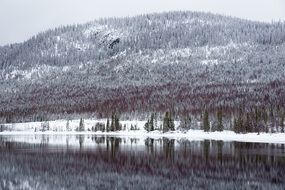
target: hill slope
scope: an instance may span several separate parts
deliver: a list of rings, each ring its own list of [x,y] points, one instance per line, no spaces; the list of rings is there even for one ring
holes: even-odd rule
[[[186,12],[170,12],[168,13],[143,15],[130,18],[113,18],[97,20],[83,25],[69,26],[53,29],[37,35],[24,43],[0,47],[0,99],[0,114],[2,118],[17,116],[28,117],[38,115],[93,112],[108,113],[116,110],[122,112],[143,111],[163,111],[167,109],[173,109],[179,111],[193,111],[206,108],[213,109],[222,106],[230,110],[241,105],[246,106],[268,106],[273,104],[284,105],[285,53],[285,23],[261,23],[206,13]]]

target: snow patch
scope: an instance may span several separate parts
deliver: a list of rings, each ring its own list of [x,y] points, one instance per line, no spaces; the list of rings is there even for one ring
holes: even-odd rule
[[[21,78],[28,80],[37,78],[34,76],[40,77],[45,73],[47,73],[53,70],[57,69],[57,67],[54,67],[46,65],[39,65],[41,66],[34,67],[30,69],[26,70],[14,70],[11,72],[6,74],[5,78],[8,79],[12,79]]]
[[[70,66],[64,66],[62,70],[64,71],[62,72],[66,72],[70,70]]]
[[[170,55],[173,56],[185,58],[190,57],[192,53],[192,50],[189,48],[183,48],[179,49],[175,49],[170,51]]]
[[[203,60],[202,59],[201,64],[206,65],[212,66],[213,65],[218,65],[218,60]]]

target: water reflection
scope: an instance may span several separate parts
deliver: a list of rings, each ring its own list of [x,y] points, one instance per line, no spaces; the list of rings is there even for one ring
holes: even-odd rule
[[[78,167],[82,167],[80,172],[88,172],[92,167],[92,171],[124,173],[125,174],[138,174],[158,176],[174,180],[179,180],[182,178],[196,177],[200,179],[208,178],[212,180],[217,181],[241,183],[251,181],[258,183],[278,184],[284,187],[285,181],[285,151],[284,144],[271,144],[234,142],[212,141],[208,140],[202,141],[193,141],[182,139],[156,138],[132,138],[128,137],[122,138],[107,136],[85,135],[28,135],[24,136],[0,136],[0,149],[1,155],[8,155],[12,158],[22,156],[24,157],[23,162],[32,154],[31,159],[37,159],[36,161],[40,166],[34,166],[37,170],[41,170],[43,161],[47,168],[51,167],[54,168],[53,174],[61,173],[60,168],[65,167],[64,170],[78,170]],[[12,165],[21,164],[20,159]],[[54,166],[54,164],[60,164],[60,166]]]
[[[178,140],[166,138],[165,137],[156,139],[150,138],[141,139],[135,138],[122,138],[107,136],[83,135],[30,135],[26,136],[0,136],[0,148],[2,149],[19,151],[23,150],[36,151],[40,150],[49,152],[58,151],[66,151],[70,150],[77,151],[86,151],[95,153],[99,150],[104,151],[110,154],[110,156],[115,158],[118,153],[126,152],[131,154],[136,153],[145,154],[151,156],[161,156],[166,160],[174,162],[178,157],[181,159],[187,159],[199,157],[201,161],[203,160],[206,164],[210,162],[218,161],[221,163],[228,160],[237,160],[240,165],[245,165],[250,162],[261,163],[275,164],[279,162],[284,162],[285,154],[285,148],[284,144],[249,143],[237,142],[212,141],[208,140],[200,141]]]

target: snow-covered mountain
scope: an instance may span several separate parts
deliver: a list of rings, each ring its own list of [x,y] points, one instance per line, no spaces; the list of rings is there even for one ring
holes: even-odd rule
[[[111,18],[97,20],[86,24],[69,26],[53,29],[39,34],[23,43],[0,47],[0,116],[20,115],[23,117],[40,114],[81,113],[88,112],[107,113],[115,110],[123,112],[163,110],[169,109],[182,110],[196,110],[206,107],[213,108],[221,105],[230,108],[240,104],[253,105],[269,105],[273,102],[283,105],[285,92],[284,88],[285,70],[285,23],[261,23],[207,13],[187,12],[169,12],[167,13],[143,15],[129,18]]]

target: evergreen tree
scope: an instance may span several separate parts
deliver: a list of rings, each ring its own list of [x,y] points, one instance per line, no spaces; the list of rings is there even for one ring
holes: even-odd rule
[[[134,126],[131,124],[130,130],[135,130]]]
[[[245,127],[245,131],[248,132],[252,132],[252,127],[251,123],[250,114],[248,113],[246,113]]]
[[[155,124],[154,122],[155,118],[154,120],[155,116],[152,112],[150,120],[150,131],[154,131],[154,126]]]
[[[110,131],[110,127],[109,118],[107,118],[106,129],[107,133],[108,132]]]
[[[171,112],[169,114],[169,128],[171,131],[175,131],[175,128],[174,119]]]
[[[260,129],[260,118],[261,118],[260,114],[261,116],[260,112],[256,106],[255,109],[255,126],[256,130],[254,131],[258,132],[259,135]]]
[[[69,125],[69,120],[68,118],[66,125],[66,131],[71,131],[70,124]]]
[[[191,116],[189,115],[185,115],[187,116],[182,116],[180,120],[180,124],[179,128],[183,130],[189,130],[191,127],[191,121],[192,123]]]
[[[148,132],[150,132],[150,121],[148,119],[144,126],[144,129]]]
[[[280,112],[280,122],[281,132],[284,133],[284,119],[285,115],[283,110],[281,111]]]
[[[206,132],[210,131],[210,130],[209,115],[207,110],[205,110],[203,116],[203,130]]]
[[[239,116],[238,117],[237,122],[238,128],[237,126],[238,132],[238,133],[245,132],[245,129],[243,123],[243,118],[241,114],[241,112]]]
[[[42,122],[41,125],[41,130],[42,132],[47,131],[51,130],[50,129],[49,126],[49,122]]]
[[[223,124],[222,113],[222,109],[219,109],[217,113],[217,130],[219,131],[223,131],[224,127]]]
[[[155,126],[154,121],[154,117],[155,117],[153,113],[152,113],[150,118],[145,124],[144,129],[149,132],[152,131],[154,131],[154,124]]]
[[[271,106],[269,115],[271,124],[270,123],[271,127],[271,132],[273,132],[275,125],[275,119],[274,115],[273,106]]]
[[[158,113],[154,113],[154,130],[160,129],[158,127],[157,114]]]
[[[2,124],[0,124],[0,132],[3,132],[5,130],[5,126]],[[36,127],[35,130],[36,132]]]
[[[121,130],[122,127],[121,126],[119,121],[119,117],[115,114],[115,130],[117,131]]]
[[[166,112],[163,120],[163,133],[169,131],[169,112]]]
[[[110,131],[115,131],[115,116],[113,113],[111,117],[111,122]]]
[[[79,131],[85,131],[84,121],[83,118],[81,118],[79,124]]]
[[[171,131],[175,130],[175,126],[174,121],[172,117],[172,114],[170,112],[166,112],[165,115],[165,116],[163,120],[163,132],[168,132],[166,131],[173,130]]]
[[[125,132],[127,128],[126,124],[125,123],[123,129]]]
[[[235,132],[238,133],[244,133],[246,130],[246,128],[244,124],[244,118],[243,120],[244,114],[243,116],[244,111],[241,106],[239,109],[238,115],[236,121]]]
[[[119,116],[118,118],[117,114],[113,113],[115,114],[112,114],[111,127],[110,126],[112,132],[113,131],[117,131],[121,130],[121,126],[119,120]]]
[[[267,134],[269,132],[268,127],[268,114],[265,108],[264,111],[262,113],[262,117],[264,125],[265,131]]]
[[[239,133],[240,131],[238,123],[238,121],[235,117],[234,120],[233,124],[234,122],[233,127],[235,133]]]

